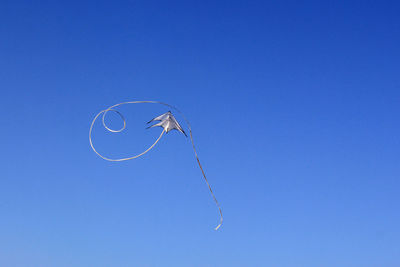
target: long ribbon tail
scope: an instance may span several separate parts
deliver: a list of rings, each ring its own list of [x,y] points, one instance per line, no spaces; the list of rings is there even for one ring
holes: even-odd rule
[[[189,122],[181,111],[176,107],[163,102],[157,101],[127,101],[129,102],[124,102],[116,104],[103,111],[96,115],[91,125],[89,133],[89,138],[90,144],[95,153],[105,160],[112,161],[123,161],[133,159],[141,156],[146,153],[154,147],[158,142],[164,134],[165,130],[161,133],[157,140],[145,151],[135,156],[127,158],[117,159],[110,159],[103,156],[96,151],[93,145],[91,138],[91,134],[94,123],[100,114],[104,113],[102,119],[103,126],[109,131],[112,132],[120,132],[125,129],[126,123],[124,118],[121,113],[120,113],[112,108],[127,104],[151,103],[155,104],[159,104],[170,107],[180,113],[184,119],[189,128],[190,138],[194,152],[196,158],[199,166],[202,172],[202,174],[212,196],[219,210],[220,216],[220,222],[218,226],[213,229],[218,230],[222,224],[223,220],[222,210],[219,203],[216,198],[208,181],[199,159],[197,153],[193,139],[192,134],[191,126]],[[104,121],[105,116],[108,111],[113,111],[117,113],[122,118],[124,122],[124,126],[118,130],[114,130],[107,127]]]
[[[209,183],[205,173],[200,162],[194,143],[191,130],[189,127],[190,132],[190,136],[192,144],[196,159],[200,169],[201,169],[202,174],[205,181],[213,198],[213,199],[217,206],[220,214],[220,222],[218,226],[214,228],[214,230],[218,230],[222,224],[223,223],[223,219],[222,210],[220,205],[214,194],[210,184]]]
[[[185,121],[189,129],[189,132],[190,138],[194,152],[196,159],[200,169],[201,169],[203,177],[207,185],[215,203],[216,203],[218,209],[220,214],[220,223],[213,229],[217,230],[219,229],[223,222],[223,218],[222,211],[221,207],[215,196],[209,183],[205,173],[200,162],[195,145],[193,139],[191,126],[188,120],[183,113],[179,109],[174,106],[161,102],[155,101],[152,103],[157,103],[170,107],[180,113]]]
[[[147,149],[143,152],[137,155],[130,157],[118,159],[111,159],[106,157],[102,155],[95,149],[93,144],[91,135],[93,127],[94,124],[97,119],[102,113],[106,114],[109,111],[113,111],[120,115],[124,123],[124,125],[121,129],[117,130],[109,129],[111,128],[107,127],[104,121],[104,116],[102,121],[104,126],[108,131],[113,132],[120,132],[125,129],[126,125],[126,123],[125,119],[122,115],[122,114],[115,110],[111,109],[107,109],[102,111],[98,113],[92,122],[89,132],[89,139],[90,145],[93,151],[99,156],[105,160],[113,162],[116,162],[125,161],[137,158],[145,154],[153,148],[159,141],[165,132],[165,130],[163,130],[157,140]]]

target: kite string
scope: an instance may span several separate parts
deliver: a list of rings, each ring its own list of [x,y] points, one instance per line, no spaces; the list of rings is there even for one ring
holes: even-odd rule
[[[165,130],[162,131],[160,135],[154,143],[147,149],[143,152],[137,155],[131,157],[116,159],[111,159],[104,156],[99,153],[94,147],[91,136],[94,123],[101,114],[103,114],[102,119],[102,123],[105,128],[106,129],[111,132],[115,133],[122,132],[126,127],[126,121],[124,117],[121,113],[116,110],[109,108],[98,113],[92,122],[89,132],[89,140],[92,150],[99,156],[105,160],[113,162],[116,162],[125,161],[137,158],[143,155],[152,149],[159,141],[165,132]],[[123,121],[123,126],[121,129],[115,130],[112,129],[107,126],[105,122],[105,115],[106,115],[108,111],[112,111],[116,113],[120,116]]]
[[[139,157],[147,152],[154,147],[161,138],[165,131],[165,130],[161,133],[159,137],[152,146],[142,153],[138,155],[129,158],[119,159],[114,160],[104,157],[97,152],[94,148],[91,138],[91,133],[93,125],[96,120],[98,116],[104,113],[102,118],[103,126],[111,132],[120,132],[125,129],[126,123],[124,118],[121,113],[120,113],[112,108],[126,104],[152,103],[167,106],[177,111],[182,116],[186,123],[189,129],[190,138],[196,159],[200,169],[201,169],[203,177],[208,187],[213,199],[217,206],[220,214],[220,222],[218,226],[213,229],[218,230],[222,224],[223,220],[222,210],[220,205],[215,196],[209,183],[205,173],[200,162],[195,146],[192,134],[191,126],[188,120],[180,110],[174,106],[163,102],[157,101],[130,101],[126,102],[122,102],[109,107],[108,109],[104,110],[97,114],[91,125],[89,133],[89,138],[92,149],[101,157],[106,160],[111,161],[121,161],[133,159]],[[114,111],[124,120],[124,125],[121,129],[117,130],[113,130],[106,126],[104,119],[106,114],[109,111]]]

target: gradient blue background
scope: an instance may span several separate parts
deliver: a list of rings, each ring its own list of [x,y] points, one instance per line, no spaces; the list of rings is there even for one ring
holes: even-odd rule
[[[66,1],[2,1],[0,5],[0,141],[0,266],[364,266],[400,266],[400,5],[398,1]],[[97,112],[117,102],[148,99],[164,101],[179,107],[191,121],[199,155],[224,212],[226,222],[217,233],[213,229],[218,223],[218,213],[197,166],[189,140],[176,132],[170,133],[149,153],[138,160],[121,163],[104,162],[91,151],[88,141],[89,124]],[[145,122],[168,109],[152,105],[121,107],[128,121],[128,129],[122,134],[109,134],[97,123],[93,137],[99,151],[110,156],[125,156],[142,151],[159,134],[160,129],[144,130]],[[110,115],[108,122],[115,128],[122,124],[115,115]]]

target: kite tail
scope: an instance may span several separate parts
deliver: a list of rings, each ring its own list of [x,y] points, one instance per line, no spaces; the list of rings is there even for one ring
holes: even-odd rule
[[[213,199],[217,206],[219,210],[220,216],[220,222],[218,226],[214,228],[214,230],[218,230],[222,224],[223,223],[223,219],[222,210],[218,201],[215,196],[209,183],[205,173],[203,169],[199,159],[197,153],[192,136],[192,133],[190,128],[189,127],[190,136],[193,148],[198,165],[202,172],[202,174],[206,183],[213,198]]]
[[[102,155],[98,152],[96,150],[94,147],[91,136],[93,126],[98,117],[103,113],[102,121],[103,125],[108,131],[116,133],[119,132],[123,131],[126,127],[126,121],[122,114],[119,112],[113,109],[108,109],[102,111],[98,113],[92,122],[89,132],[89,139],[92,150],[99,156],[105,160],[115,162],[125,161],[137,158],[145,154],[153,148],[159,141],[165,132],[165,130],[163,130],[157,140],[147,149],[143,152],[137,155],[130,157],[118,159],[111,159],[106,157]],[[113,111],[117,113],[121,118],[122,119],[124,124],[122,128],[118,130],[114,130],[108,127],[105,123],[104,118],[106,114],[109,111]]]
[[[188,120],[180,110],[174,106],[161,102],[155,101],[152,103],[158,103],[172,108],[182,115],[182,116],[186,123],[189,129],[190,138],[194,152],[196,159],[200,169],[201,169],[203,177],[207,185],[215,203],[216,203],[218,209],[220,214],[220,223],[213,229],[217,230],[219,229],[223,222],[223,218],[222,211],[221,207],[215,196],[209,183],[205,173],[200,162],[194,142],[192,134],[191,126]]]
[[[120,113],[112,108],[116,108],[115,107],[127,104],[151,103],[155,104],[159,104],[170,107],[180,113],[184,119],[189,129],[190,137],[193,149],[199,166],[202,172],[202,174],[212,196],[214,201],[219,209],[220,217],[220,222],[218,226],[213,229],[218,230],[222,224],[223,220],[222,210],[219,203],[216,198],[208,181],[199,159],[197,153],[193,139],[192,134],[191,126],[189,122],[181,111],[176,107],[163,102],[157,101],[131,101],[127,102],[124,102],[116,104],[112,106],[107,109],[102,111],[98,114],[97,114],[92,123],[90,128],[89,135],[90,144],[95,153],[105,160],[112,161],[123,161],[133,159],[141,156],[146,153],[154,147],[158,142],[161,138],[165,131],[163,130],[158,139],[145,151],[135,156],[127,158],[117,159],[110,159],[103,156],[98,153],[95,149],[92,142],[91,138],[91,134],[94,123],[100,114],[104,113],[102,119],[103,126],[109,131],[112,132],[120,132],[125,129],[126,123],[124,118],[121,113]],[[104,120],[105,116],[108,111],[113,111],[117,113],[122,118],[124,122],[124,126],[118,130],[114,130],[107,127]]]

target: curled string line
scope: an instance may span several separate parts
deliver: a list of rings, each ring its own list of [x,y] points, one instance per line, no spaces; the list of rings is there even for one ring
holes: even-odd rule
[[[103,156],[96,151],[93,145],[91,137],[93,126],[98,117],[103,113],[102,120],[102,124],[108,131],[113,132],[119,132],[123,131],[126,127],[126,123],[125,119],[121,113],[113,109],[116,107],[127,104],[152,103],[156,104],[160,104],[171,108],[178,112],[184,119],[189,129],[190,138],[196,159],[205,181],[213,198],[213,199],[216,204],[220,214],[220,223],[213,229],[218,230],[223,222],[223,218],[222,211],[221,207],[215,196],[209,183],[205,173],[200,162],[194,142],[190,123],[181,111],[176,107],[163,102],[157,101],[129,101],[116,104],[98,113],[92,122],[90,127],[89,136],[90,145],[94,152],[102,158],[108,161],[124,161],[137,158],[143,155],[152,149],[158,142],[161,138],[165,132],[165,129],[163,130],[158,138],[148,149],[141,153],[132,157],[125,158],[119,159],[110,159]],[[116,112],[120,116],[124,123],[123,127],[121,129],[117,130],[110,129],[105,123],[105,115],[110,111]]]
[[[130,157],[127,158],[113,159],[108,158],[102,155],[98,152],[96,150],[94,147],[91,136],[93,126],[99,115],[104,114],[109,111],[113,111],[120,115],[121,118],[123,119],[124,125],[121,129],[117,130],[109,129],[111,128],[107,127],[104,120],[104,116],[103,115],[102,121],[103,125],[108,131],[116,133],[116,132],[120,132],[124,130],[126,126],[126,122],[124,116],[123,118],[122,114],[115,110],[109,109],[108,110],[104,110],[97,114],[91,125],[89,133],[89,139],[91,147],[96,154],[105,160],[113,162],[118,162],[125,161],[137,158],[143,155],[152,149],[158,142],[161,138],[165,132],[165,130],[163,130],[157,140],[147,149],[143,152],[137,155]]]

